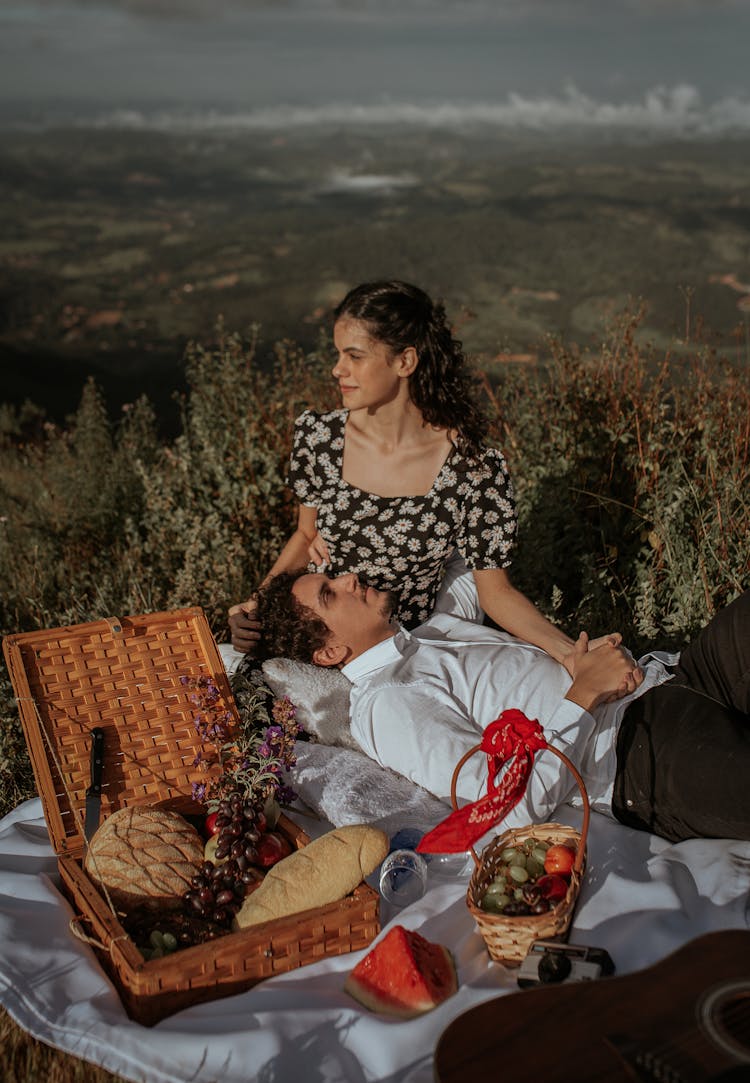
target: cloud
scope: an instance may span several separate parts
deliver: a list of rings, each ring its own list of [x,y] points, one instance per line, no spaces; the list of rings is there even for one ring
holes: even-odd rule
[[[96,127],[141,130],[232,132],[351,126],[360,130],[388,126],[411,126],[424,128],[465,130],[469,126],[481,126],[516,132],[562,133],[568,130],[591,134],[615,134],[657,138],[670,137],[686,139],[738,135],[745,138],[750,131],[750,98],[730,97],[706,104],[696,88],[685,83],[672,87],[656,86],[637,99],[618,103],[594,98],[571,85],[558,96],[530,96],[512,92],[503,101],[485,102],[422,104],[401,101],[364,105],[333,103],[315,106],[276,105],[244,112],[220,112],[213,110],[182,112],[163,110],[151,113],[117,110],[102,115],[93,123]],[[411,178],[358,177],[338,175],[335,182],[353,188],[393,186],[411,183]]]

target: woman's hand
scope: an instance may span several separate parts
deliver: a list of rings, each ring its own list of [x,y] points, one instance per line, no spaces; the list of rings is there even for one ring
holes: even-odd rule
[[[644,675],[628,650],[620,645],[622,638],[618,632],[601,637],[594,641],[589,641],[587,633],[581,632],[573,649],[563,660],[563,664],[573,679],[573,683],[567,697],[588,708],[615,701],[635,691],[643,681]],[[579,694],[569,694],[580,692],[582,682],[591,703],[585,703]],[[590,695],[595,690],[596,696]]]
[[[330,556],[325,542],[320,532],[317,532],[314,537],[308,548],[308,554],[311,561],[319,567],[324,564],[330,564]]]
[[[588,649],[591,650],[598,648],[606,643],[610,643],[614,646],[620,646],[622,642],[622,634],[615,632],[588,641]]]
[[[228,615],[232,646],[238,651],[252,655],[257,648],[261,635],[261,625],[257,618],[257,602],[252,598],[247,601],[233,606],[228,610]]]

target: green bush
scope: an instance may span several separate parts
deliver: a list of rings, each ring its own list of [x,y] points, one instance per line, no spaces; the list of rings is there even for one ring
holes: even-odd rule
[[[65,428],[42,424],[33,409],[0,415],[0,623],[3,634],[124,614],[202,605],[218,640],[226,635],[226,608],[249,593],[265,573],[292,527],[294,509],[284,483],[294,418],[306,407],[330,408],[338,402],[324,349],[307,356],[291,343],[278,343],[272,372],[257,363],[255,343],[219,331],[212,347],[191,346],[187,355],[188,393],[183,402],[181,431],[175,440],[160,439],[150,403],[140,399],[113,426],[95,385],[87,385],[77,414]],[[750,392],[746,373],[723,366],[711,358],[662,357],[637,345],[637,317],[627,316],[595,355],[551,343],[549,363],[531,370],[508,368],[496,383],[480,376],[493,419],[492,437],[505,449],[517,491],[520,531],[513,575],[517,584],[571,634],[583,627],[595,634],[618,628],[636,650],[654,642],[680,644],[747,584],[750,525]],[[34,792],[8,678],[0,684],[0,813]]]
[[[508,377],[493,398],[517,490],[521,530],[513,574],[518,585],[571,633],[582,627],[595,633],[618,628],[634,648],[683,643],[747,585],[750,556],[750,391],[746,373],[719,363],[709,355],[699,358],[657,357],[637,345],[638,315],[626,317],[595,357],[552,344],[552,360],[543,370]]]

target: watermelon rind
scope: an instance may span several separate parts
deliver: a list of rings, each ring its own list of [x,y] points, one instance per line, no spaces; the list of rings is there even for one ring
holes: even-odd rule
[[[456,992],[458,985],[457,974],[452,954],[445,946],[428,941],[418,933],[397,925],[356,965],[345,981],[344,990],[369,1010],[401,1019],[409,1019],[433,1009]]]

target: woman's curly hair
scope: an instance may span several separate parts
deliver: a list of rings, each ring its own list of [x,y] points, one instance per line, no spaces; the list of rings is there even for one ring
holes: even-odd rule
[[[292,587],[298,578],[306,573],[306,568],[288,572],[282,572],[271,578],[257,591],[257,616],[262,628],[259,654],[262,658],[283,657],[302,662],[312,663],[314,653],[328,642],[331,634],[326,624],[314,611],[300,603],[292,593]]]
[[[350,291],[334,310],[334,320],[346,317],[364,321],[375,339],[384,343],[398,354],[410,346],[416,350],[420,362],[409,380],[410,397],[428,424],[458,432],[460,449],[470,455],[478,455],[484,447],[489,426],[488,418],[476,401],[473,379],[464,356],[461,342],[454,338],[448,325],[443,303],[435,302],[420,288],[402,281],[392,280],[361,284]]]

